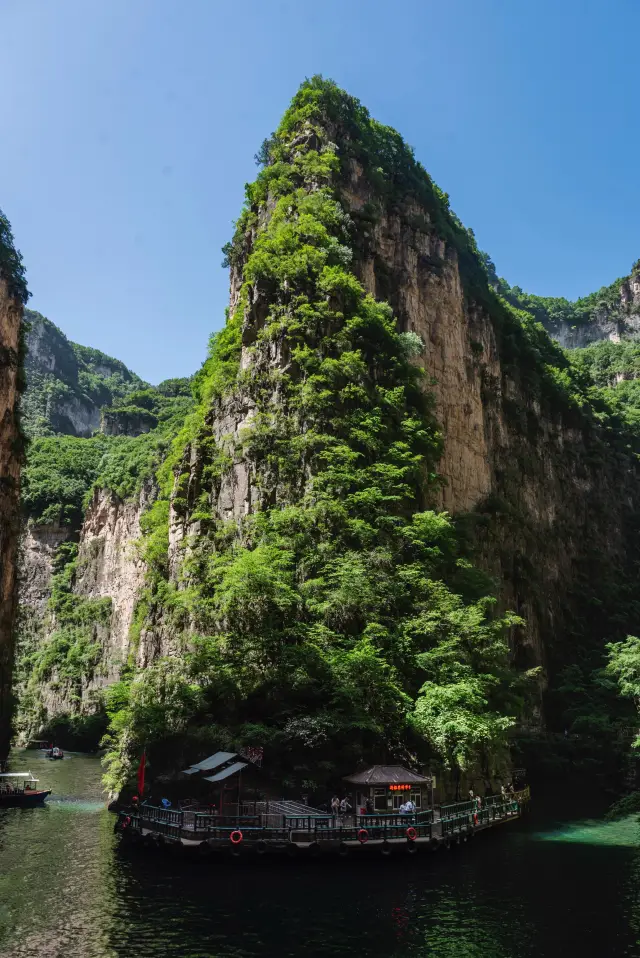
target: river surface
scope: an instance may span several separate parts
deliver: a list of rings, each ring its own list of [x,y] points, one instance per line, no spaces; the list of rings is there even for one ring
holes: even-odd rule
[[[409,861],[367,860],[367,864],[350,861],[216,864],[170,857],[120,854],[113,830],[114,816],[105,811],[98,758],[71,753],[63,762],[52,762],[33,751],[12,754],[12,770],[30,769],[53,794],[45,808],[0,810],[0,955],[42,958],[237,958],[303,956],[470,958],[640,957],[640,827],[636,816],[608,825],[595,820],[553,821],[543,803],[534,802],[528,819],[503,825],[449,853],[425,854]]]

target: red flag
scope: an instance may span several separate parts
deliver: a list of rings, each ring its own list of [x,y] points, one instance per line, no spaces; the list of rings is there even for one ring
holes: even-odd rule
[[[145,781],[145,772],[146,754],[146,750],[143,750],[139,765],[137,774],[138,794],[141,799],[143,794]]]

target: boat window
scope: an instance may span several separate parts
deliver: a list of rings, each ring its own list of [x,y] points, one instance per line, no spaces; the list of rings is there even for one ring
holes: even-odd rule
[[[375,788],[374,791],[374,809],[377,811],[386,811],[387,805],[386,793],[386,789],[382,788]]]
[[[411,801],[413,802],[417,809],[421,808],[421,790],[411,791]]]

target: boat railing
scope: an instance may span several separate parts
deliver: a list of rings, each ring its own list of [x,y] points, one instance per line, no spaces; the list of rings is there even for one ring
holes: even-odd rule
[[[203,813],[195,813],[194,818],[194,828],[198,831],[205,831],[213,828],[226,827],[243,829],[241,828],[258,827],[261,825],[259,816],[255,815],[247,816],[232,816]]]
[[[171,809],[143,804],[137,808],[137,813],[142,820],[153,822],[176,824],[182,826],[184,819],[184,812],[178,809]]]
[[[386,824],[390,826],[407,826],[418,822],[418,817],[415,813],[405,814],[396,813],[386,814],[382,813],[380,814],[372,813],[356,816],[355,822],[358,827],[373,827]]]
[[[471,827],[488,824],[494,821],[506,818],[518,813],[520,808],[518,801],[511,799],[504,802],[504,798],[501,803],[491,804],[480,808],[476,807],[468,811],[459,811],[441,818],[441,833],[442,837],[467,830]]]
[[[455,803],[441,806],[440,811],[442,819],[448,819],[460,814],[473,812],[477,807],[477,803],[475,799],[467,801]]]
[[[501,805],[515,797],[510,795],[495,794],[491,795],[479,796],[471,800],[463,801],[441,806],[440,810],[442,818],[449,818],[459,813],[476,811],[480,808],[496,805]]]
[[[386,841],[392,839],[403,839],[410,840],[407,830],[411,829],[416,838],[431,838],[433,826],[430,822],[413,824],[408,817],[404,816],[402,822],[391,823],[391,822],[373,818],[372,822],[363,823],[360,818],[357,824],[318,829],[314,834],[313,840],[320,842],[332,841],[336,842],[357,841],[364,843],[371,841]]]
[[[260,837],[296,842],[357,841],[445,837],[518,814],[522,803],[530,798],[528,787],[512,797],[478,807],[476,802],[455,803],[440,808],[441,819],[434,820],[434,808],[411,814],[376,814],[333,816],[327,815],[284,816],[278,813],[231,816],[143,805],[129,811],[135,829],[147,828],[153,831],[178,838],[182,835],[194,839],[198,836],[228,839],[234,831],[240,831],[249,839],[256,840]],[[2,783],[0,788],[6,791],[11,787]]]
[[[416,822],[420,824],[425,823],[434,822],[434,808],[430,808],[420,811],[416,812],[415,817]]]
[[[441,819],[440,825],[442,837],[464,830],[466,831],[473,823],[473,818],[470,812],[461,812],[449,817]]]
[[[329,828],[334,826],[336,821],[335,817],[329,816],[284,816],[284,826],[290,829],[300,831],[305,830],[312,831],[318,828]]]

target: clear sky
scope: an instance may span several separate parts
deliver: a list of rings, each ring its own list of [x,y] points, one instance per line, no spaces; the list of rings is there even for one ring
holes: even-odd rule
[[[624,274],[640,255],[639,86],[636,53],[640,32],[639,0],[156,0],[0,0],[0,206],[9,218],[26,264],[33,307],[48,316],[72,339],[118,357],[150,382],[195,372],[204,357],[208,335],[222,324],[228,286],[219,248],[229,239],[242,203],[244,182],[255,177],[254,152],[271,132],[303,77],[322,72],[362,100],[376,118],[399,129],[494,262],[500,275],[532,292],[576,298]]]

